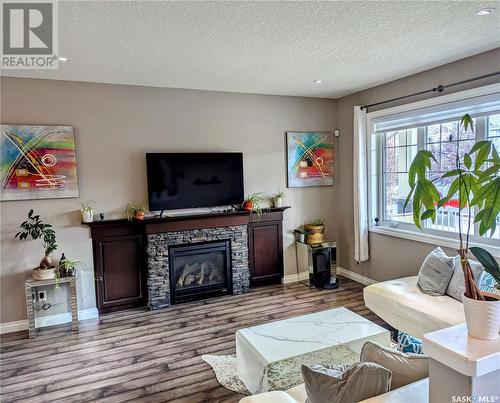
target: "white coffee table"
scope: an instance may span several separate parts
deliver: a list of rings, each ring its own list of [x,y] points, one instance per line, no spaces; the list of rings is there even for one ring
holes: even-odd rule
[[[359,354],[364,343],[369,340],[377,342],[385,346],[390,347],[390,332],[345,308],[336,308],[320,312],[287,319],[238,330],[236,334],[236,352],[239,377],[247,388],[252,394],[264,392],[271,390],[284,390],[302,382],[300,370],[302,364],[319,364],[326,365],[349,364],[359,361]]]

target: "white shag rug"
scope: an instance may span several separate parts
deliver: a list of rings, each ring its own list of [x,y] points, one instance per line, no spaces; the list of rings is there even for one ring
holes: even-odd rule
[[[317,351],[270,364],[266,369],[264,374],[265,380],[266,390],[270,391],[275,390],[286,390],[302,383],[303,381],[300,369],[302,364],[307,365],[319,364],[322,365],[349,365],[359,361],[359,355],[345,345],[340,345],[332,348]],[[230,390],[246,395],[250,394],[238,376],[237,363],[235,354],[227,355],[207,355],[201,357],[205,362],[211,366],[215,373],[218,382],[224,387]]]

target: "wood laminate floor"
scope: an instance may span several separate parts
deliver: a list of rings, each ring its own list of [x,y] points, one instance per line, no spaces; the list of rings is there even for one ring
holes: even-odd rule
[[[42,329],[37,339],[27,340],[27,331],[3,335],[1,339],[0,402],[24,401],[35,402],[112,402],[135,401],[160,402],[237,402],[242,396],[219,386],[212,369],[200,358],[204,354],[227,354],[235,352],[235,331],[240,328],[331,308],[343,306],[379,324],[385,324],[364,306],[361,284],[342,278],[342,291],[322,291],[299,284],[258,287],[243,295],[222,297],[209,300],[178,305],[160,311],[130,310],[100,316],[99,319],[80,322],[80,334],[70,335],[67,325]]]

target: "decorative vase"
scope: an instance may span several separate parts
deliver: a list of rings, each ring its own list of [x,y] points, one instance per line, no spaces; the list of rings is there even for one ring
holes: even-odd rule
[[[134,218],[138,220],[143,220],[145,215],[144,211],[136,211],[134,214]]]
[[[249,211],[253,211],[253,201],[249,200],[243,202],[242,207],[243,209]]]
[[[471,337],[483,340],[495,340],[498,338],[500,323],[500,301],[496,295],[491,293],[482,292],[481,294],[488,300],[482,301],[469,298],[463,294],[463,305],[468,333]]]
[[[283,198],[281,197],[278,197],[274,198],[274,207],[277,207],[278,208],[283,206]]]
[[[315,244],[324,242],[324,226],[322,225],[306,225],[305,228],[307,232],[306,243],[311,244]]]
[[[295,233],[296,239],[298,242],[305,243],[305,240],[306,234],[301,232],[296,231]]]
[[[36,281],[42,280],[46,280],[55,279],[56,277],[56,270],[55,266],[50,268],[42,269],[39,268],[33,269],[32,274],[32,279]]]
[[[82,217],[82,221],[85,223],[89,223],[93,221],[93,210],[81,210]]]

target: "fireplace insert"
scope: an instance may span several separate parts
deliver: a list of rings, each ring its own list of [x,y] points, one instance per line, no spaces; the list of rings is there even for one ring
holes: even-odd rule
[[[231,251],[231,244],[230,240],[217,241],[169,246],[170,293],[171,303],[172,304],[207,298],[227,294],[232,294]]]

